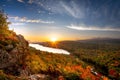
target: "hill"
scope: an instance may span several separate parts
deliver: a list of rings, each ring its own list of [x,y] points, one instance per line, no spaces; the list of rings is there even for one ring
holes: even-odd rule
[[[62,48],[69,51],[69,53],[70,51],[72,56],[75,56],[86,63],[90,65],[94,66],[95,69],[97,69],[97,71],[107,76],[112,79],[116,79],[118,80],[120,77],[120,55],[119,57],[120,51],[120,39],[103,38],[98,38],[96,39],[83,40],[73,41],[63,41],[56,43],[57,47],[58,48]],[[45,43],[41,43],[44,45],[49,46],[56,47],[55,45],[51,45],[51,43],[49,42]]]
[[[94,38],[92,39],[82,40],[78,40],[78,42],[89,43],[113,43],[120,44],[120,39],[118,38]]]

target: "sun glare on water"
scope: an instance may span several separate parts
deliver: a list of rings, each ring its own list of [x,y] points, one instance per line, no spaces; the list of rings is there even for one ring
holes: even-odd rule
[[[52,42],[56,42],[57,40],[57,38],[53,37],[51,39]]]

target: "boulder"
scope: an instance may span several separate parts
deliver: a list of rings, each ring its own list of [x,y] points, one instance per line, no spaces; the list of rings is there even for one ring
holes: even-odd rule
[[[6,50],[9,51],[13,49],[15,47],[11,44],[8,44],[10,45],[5,46]]]

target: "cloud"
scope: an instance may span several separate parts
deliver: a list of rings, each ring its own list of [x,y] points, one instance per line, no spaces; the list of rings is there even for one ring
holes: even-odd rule
[[[72,1],[71,3],[70,1],[70,5],[66,4],[62,2],[61,1],[61,6],[65,9],[66,13],[67,13],[72,16],[76,18],[83,18],[84,17],[84,13],[83,12],[81,8],[80,10],[80,8],[76,3]]]
[[[28,3],[31,4],[35,1],[33,0],[29,0]]]
[[[42,1],[38,0],[29,0],[28,3],[33,4],[35,4],[39,6],[44,8],[46,10],[53,13],[60,14],[65,14],[71,16],[75,18],[83,18],[84,16],[83,9],[79,7],[81,6],[77,5],[79,4],[74,1],[65,2],[64,0],[48,0],[44,1],[40,0]]]
[[[95,0],[96,1],[88,0],[28,0],[28,3],[31,4],[35,4],[38,8],[37,7],[38,13],[42,14],[55,15],[57,14],[59,16],[66,16],[66,18],[69,17],[77,19],[74,21],[79,22],[80,22],[84,23],[88,25],[92,25],[92,24],[100,26],[105,26],[109,25],[117,27],[116,26],[120,27],[119,26],[120,24],[119,20],[120,22],[120,17],[117,16],[120,16],[119,4],[120,6],[119,0],[114,1],[114,2],[113,4],[113,0],[108,0],[104,1],[100,0],[99,2]]]
[[[19,2],[24,3],[24,0],[16,0]]]
[[[98,31],[120,31],[120,29],[117,29],[109,27],[104,27],[100,28],[102,27],[92,26],[87,26],[83,24],[81,25],[76,25],[72,24],[69,26],[66,27],[68,28],[78,30],[84,30],[82,31],[86,30],[91,31],[91,30]]]
[[[11,19],[18,22],[22,22],[23,24],[23,22],[30,23],[40,23],[49,24],[53,24],[55,22],[53,21],[46,21],[39,19],[29,19],[25,17],[21,17],[23,18],[17,16],[15,17],[8,17]]]
[[[15,24],[15,22],[10,25],[24,25],[26,23],[20,23],[16,22]]]

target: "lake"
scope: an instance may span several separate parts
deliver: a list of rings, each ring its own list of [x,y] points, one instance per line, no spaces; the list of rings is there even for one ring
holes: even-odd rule
[[[48,47],[38,44],[34,44],[30,43],[29,46],[32,47],[33,47],[38,50],[43,51],[54,53],[59,54],[70,54],[68,51],[61,49]]]

